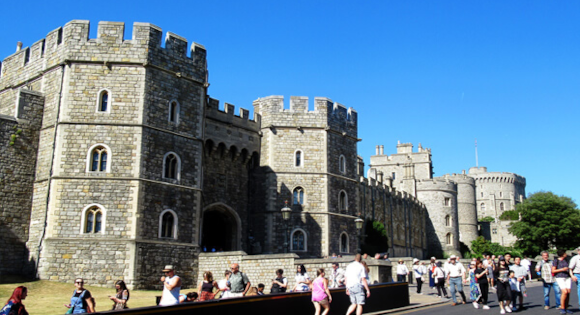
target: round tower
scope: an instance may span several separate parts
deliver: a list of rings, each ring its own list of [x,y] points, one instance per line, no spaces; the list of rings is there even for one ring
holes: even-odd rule
[[[478,237],[478,225],[477,210],[475,202],[475,180],[472,178],[464,174],[455,175],[450,176],[450,179],[457,183],[457,200],[459,233],[460,233],[459,241],[471,248],[471,242]]]
[[[428,213],[426,233],[429,255],[443,257],[443,253],[460,255],[459,246],[459,233],[457,199],[457,183],[443,178],[425,179],[417,182],[417,198],[425,204]]]

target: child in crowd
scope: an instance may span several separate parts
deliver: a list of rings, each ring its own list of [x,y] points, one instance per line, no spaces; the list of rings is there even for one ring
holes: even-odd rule
[[[513,305],[512,309],[513,311],[517,311],[516,299],[518,296],[521,300],[521,297],[520,282],[517,281],[517,279],[513,270],[509,270],[509,282],[511,290],[512,304]]]

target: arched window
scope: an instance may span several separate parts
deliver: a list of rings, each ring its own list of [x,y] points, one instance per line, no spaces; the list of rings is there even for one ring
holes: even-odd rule
[[[446,245],[452,245],[452,234],[450,233],[449,232],[446,236]]]
[[[163,178],[174,179],[179,180],[180,178],[180,166],[181,162],[179,156],[173,152],[169,152],[165,154],[163,164]]]
[[[480,205],[480,209],[483,217],[485,215],[486,209],[485,203],[482,202]]]
[[[168,121],[177,124],[179,121],[179,117],[180,107],[179,103],[175,100],[171,100],[173,101],[170,101],[168,111]]]
[[[344,156],[345,155],[340,155],[339,160],[339,171],[344,174],[345,172],[346,174],[346,160]]]
[[[347,233],[345,232],[343,232],[340,237],[340,252],[343,253],[348,253],[349,251],[349,238]]]
[[[303,165],[303,152],[300,150],[296,150],[295,153],[294,166],[297,167],[302,167]]]
[[[499,192],[499,197],[502,198],[503,196],[503,192]]]
[[[168,238],[177,239],[177,216],[175,212],[168,209],[163,211],[160,215],[159,230],[159,238]]]
[[[305,231],[301,229],[298,228],[291,232],[291,250],[294,251],[306,251],[307,249],[307,237]]]
[[[446,215],[445,220],[445,224],[447,227],[451,226],[451,217],[448,215]]]
[[[110,148],[103,144],[94,144],[88,151],[87,155],[87,159],[86,172],[110,172],[110,164],[112,159],[111,152]]]
[[[106,213],[104,207],[98,204],[90,204],[83,209],[82,214],[81,229],[80,234],[95,234],[99,233],[103,234],[105,230],[105,225]]]
[[[107,113],[105,112],[110,112],[110,104],[111,96],[109,91],[105,89],[98,91],[97,104],[97,112],[102,112]]]
[[[296,187],[293,191],[293,204],[296,205],[302,205],[304,204],[305,196],[304,189],[301,187]]]
[[[339,206],[339,211],[344,212],[346,212],[348,209],[348,201],[346,192],[342,190],[342,191],[339,192],[338,204]]]
[[[502,211],[506,210],[504,208],[504,203],[502,202],[500,202],[500,210]]]

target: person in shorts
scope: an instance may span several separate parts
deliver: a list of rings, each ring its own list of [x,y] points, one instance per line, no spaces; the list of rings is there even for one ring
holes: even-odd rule
[[[366,271],[364,267],[361,263],[361,255],[357,254],[354,261],[346,268],[345,276],[346,280],[346,292],[350,298],[351,304],[348,309],[346,315],[351,315],[356,308],[356,314],[361,315],[362,313],[366,298],[370,298],[370,292],[366,278]],[[366,295],[364,294],[366,289]]]
[[[569,266],[566,260],[567,254],[565,250],[559,249],[557,252],[558,258],[553,261],[552,269],[552,273],[555,275],[556,281],[561,291],[561,307],[560,314],[572,313],[572,311],[568,310],[570,293],[571,291],[571,280],[569,272]]]

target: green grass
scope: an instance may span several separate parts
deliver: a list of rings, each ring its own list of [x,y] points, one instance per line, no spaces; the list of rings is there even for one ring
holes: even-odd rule
[[[15,282],[8,284],[0,284],[0,308],[4,305],[16,287],[22,285],[28,287],[28,296],[23,303],[30,314],[63,315],[68,310],[62,305],[70,303],[70,298],[74,289],[74,285],[65,283],[55,282],[43,280],[29,282]],[[156,291],[136,290],[130,292],[130,299],[127,305],[131,308],[150,306],[155,306],[155,296],[161,295],[162,291]],[[102,311],[111,310],[113,302],[107,297],[116,293],[113,287],[109,288],[85,286],[91,293],[96,301],[96,311]],[[186,293],[193,290],[185,290]]]

